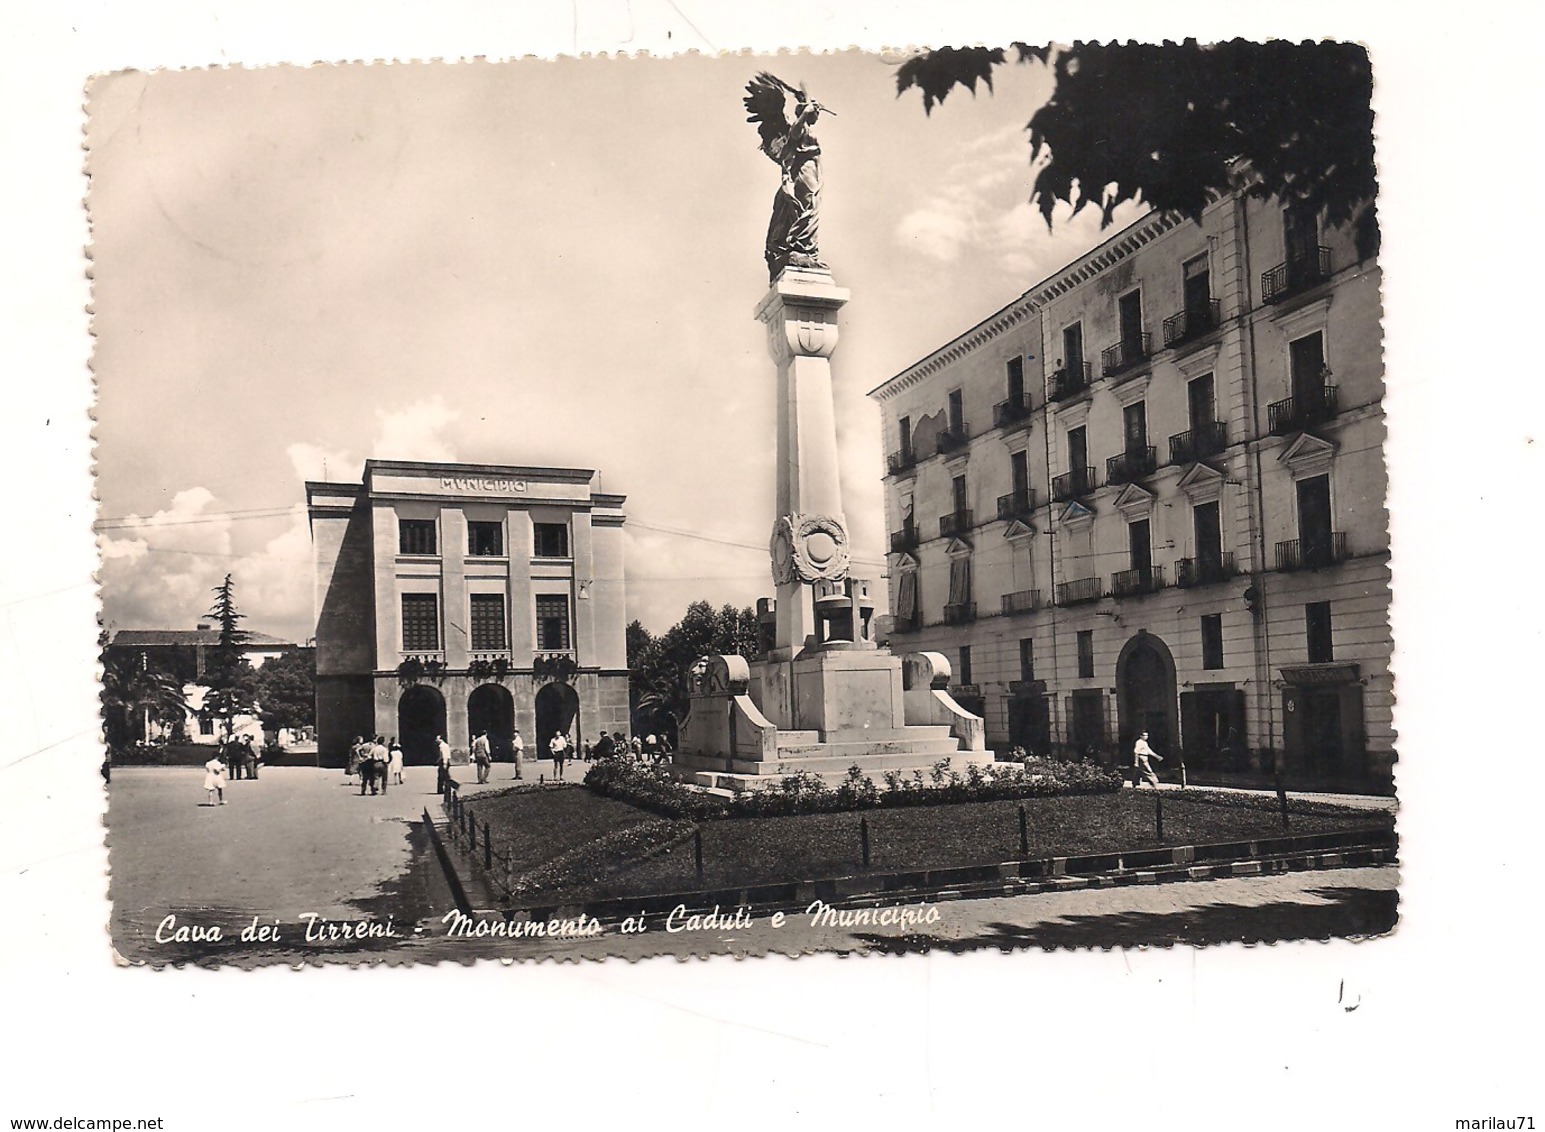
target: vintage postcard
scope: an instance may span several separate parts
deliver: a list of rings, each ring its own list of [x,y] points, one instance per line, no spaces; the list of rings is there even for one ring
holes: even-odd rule
[[[124,71],[92,79],[86,99],[111,941],[123,961],[155,967],[1129,947],[1379,936],[1396,929],[1398,874],[1381,293],[1370,56],[1361,45],[1233,43],[411,63]]]

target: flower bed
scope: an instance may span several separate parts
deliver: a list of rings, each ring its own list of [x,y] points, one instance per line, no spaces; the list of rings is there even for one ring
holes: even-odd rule
[[[1090,763],[1034,758],[1021,763],[987,767],[969,766],[964,774],[951,769],[946,758],[927,772],[886,771],[880,786],[854,766],[840,784],[833,788],[813,773],[786,775],[775,785],[736,794],[732,799],[706,793],[674,779],[665,768],[611,759],[594,763],[585,777],[585,786],[596,793],[621,800],[666,816],[701,821],[731,818],[781,816],[1049,796],[1113,793],[1121,788],[1121,776]]]

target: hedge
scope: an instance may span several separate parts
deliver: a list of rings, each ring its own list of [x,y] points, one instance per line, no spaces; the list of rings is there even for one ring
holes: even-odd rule
[[[669,817],[698,821],[745,817],[777,816],[1049,796],[1111,793],[1121,789],[1122,776],[1088,761],[1073,762],[1031,757],[1022,764],[968,765],[964,774],[950,768],[947,757],[927,771],[886,771],[879,786],[855,764],[835,788],[809,771],[785,776],[775,784],[737,793],[731,798],[711,794],[677,780],[663,767],[607,758],[592,764],[583,784],[593,791]]]

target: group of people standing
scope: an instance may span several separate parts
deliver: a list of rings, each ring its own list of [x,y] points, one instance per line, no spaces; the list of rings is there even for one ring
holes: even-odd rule
[[[345,773],[350,780],[357,773],[360,778],[360,796],[365,795],[367,788],[371,795],[386,793],[389,783],[403,784],[404,752],[394,736],[388,741],[378,734],[372,740],[357,735],[349,750]]]

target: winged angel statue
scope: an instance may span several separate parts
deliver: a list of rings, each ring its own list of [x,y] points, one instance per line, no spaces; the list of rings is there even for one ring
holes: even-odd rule
[[[767,235],[765,256],[772,282],[786,266],[826,269],[818,250],[818,213],[821,184],[820,147],[811,131],[821,112],[833,113],[808,97],[802,86],[799,90],[764,71],[747,84],[744,102],[749,121],[758,125],[762,151],[781,168],[781,183],[774,202]]]

